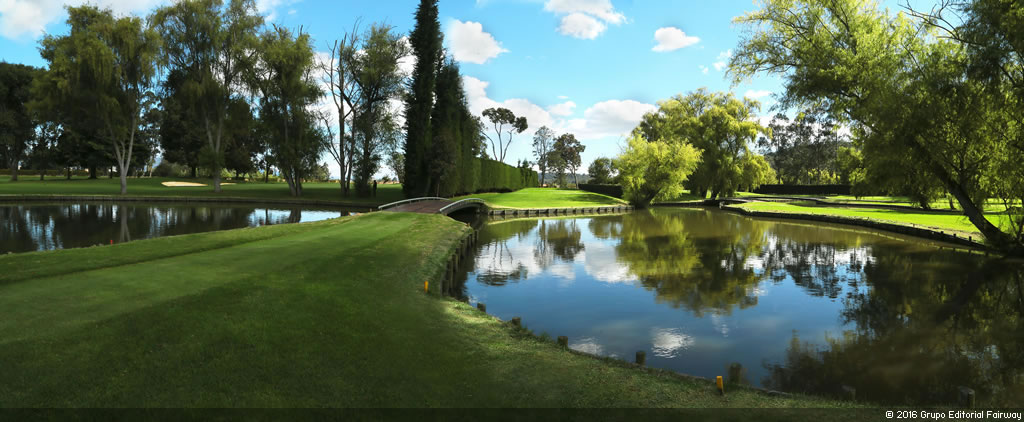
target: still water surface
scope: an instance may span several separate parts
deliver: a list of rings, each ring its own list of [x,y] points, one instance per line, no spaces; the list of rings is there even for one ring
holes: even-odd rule
[[[706,377],[723,376],[732,381],[784,391],[836,395],[844,385],[856,388],[857,398],[884,403],[933,404],[954,402],[959,385],[976,389],[979,405],[1019,406],[1024,400],[1024,265],[951,250],[924,240],[838,226],[751,218],[709,209],[657,209],[616,216],[498,221],[482,226],[475,259],[468,265],[465,282],[455,294],[487,304],[488,312],[506,320],[518,315],[535,334],[567,335],[572,349],[631,360],[637,350],[647,351],[648,365]]]
[[[149,238],[265,225],[316,221],[348,215],[353,212],[367,210],[318,209],[306,207],[264,206],[243,204],[183,203],[94,202],[90,203],[32,203],[0,204],[0,254],[82,247],[98,244],[109,244],[112,239],[116,243]]]

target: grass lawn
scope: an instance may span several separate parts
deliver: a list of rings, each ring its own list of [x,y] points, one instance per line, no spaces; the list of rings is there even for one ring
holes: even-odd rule
[[[856,405],[808,397],[780,398],[735,387],[721,398],[710,383],[682,380],[565,352],[554,344],[527,337],[461,303],[423,293],[423,280],[439,272],[455,241],[468,228],[444,216],[395,213],[375,213],[314,223],[282,225],[152,239],[110,246],[0,256],[0,363],[0,406],[9,407],[446,407],[566,407],[570,406],[617,407],[844,407]]]
[[[485,200],[492,208],[555,208],[608,206],[625,205],[625,201],[606,195],[578,190],[567,190],[551,188],[526,188],[517,191],[505,193],[481,193],[463,196],[454,199],[473,198],[479,198]]]
[[[221,194],[214,193],[211,179],[155,178],[128,178],[128,196],[195,197],[207,197],[306,200],[334,201],[358,204],[380,204],[405,199],[399,184],[379,184],[377,198],[359,198],[353,195],[347,198],[341,197],[339,184],[333,183],[303,183],[303,195],[299,198],[291,197],[286,183],[241,182],[233,185],[223,185]],[[120,191],[119,179],[100,178],[96,179],[74,178],[68,181],[61,178],[50,178],[45,181],[39,181],[37,176],[21,176],[17,182],[10,182],[9,176],[0,176],[0,198],[4,195],[118,195]],[[209,185],[202,187],[168,187],[160,184],[166,181],[179,181],[203,183]]]
[[[755,202],[738,205],[743,208],[756,211],[813,214],[860,218],[865,218],[902,224],[910,224],[928,227],[940,230],[958,232],[964,235],[981,236],[978,231],[965,216],[945,213],[934,213],[922,211],[832,207],[816,206],[809,202],[774,203],[764,202]],[[991,214],[986,217],[997,226],[1006,222],[1008,217],[1004,214]]]

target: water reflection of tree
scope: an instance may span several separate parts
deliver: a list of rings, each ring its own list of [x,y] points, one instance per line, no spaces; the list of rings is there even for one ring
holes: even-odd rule
[[[80,203],[76,204],[59,204],[8,206],[0,207],[0,251],[18,252],[79,247],[108,243],[112,240],[119,242],[155,237],[245,227],[249,226],[255,210],[250,208],[210,206],[204,207],[165,205],[98,203]],[[301,211],[294,210],[278,222],[295,221],[301,220]]]
[[[573,262],[578,254],[585,249],[582,239],[582,232],[579,227],[577,219],[562,219],[560,220],[538,220],[537,225],[537,239],[534,254],[535,261],[542,270],[546,270],[558,259],[564,262]]]
[[[976,389],[979,402],[994,406],[1019,405],[1024,399],[1024,268],[993,261],[976,268],[967,279],[945,276],[952,261],[961,261],[952,253],[929,257],[882,254],[883,258],[865,266],[865,275],[873,287],[870,291],[851,294],[846,300],[842,318],[854,327],[820,347],[802,342],[794,335],[783,364],[765,364],[771,374],[763,381],[769,388],[829,394],[836,392],[841,384],[857,388],[858,397],[881,403],[938,404],[955,402],[959,385]]]
[[[758,274],[745,263],[763,249],[763,230],[750,224],[751,219],[745,221],[709,212],[682,212],[651,210],[646,212],[637,212],[622,217],[621,242],[616,248],[617,259],[635,275],[643,286],[655,292],[659,301],[686,308],[700,316],[707,312],[729,314],[735,307],[744,308],[757,304],[757,296],[751,292],[759,281]]]

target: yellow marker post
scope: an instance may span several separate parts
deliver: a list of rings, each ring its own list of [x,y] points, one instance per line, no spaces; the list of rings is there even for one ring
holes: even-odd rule
[[[428,281],[424,281],[424,289],[425,293],[429,293],[429,283]]]
[[[719,391],[720,395],[724,395],[724,390],[723,377],[721,376],[717,376],[716,379],[716,384]]]

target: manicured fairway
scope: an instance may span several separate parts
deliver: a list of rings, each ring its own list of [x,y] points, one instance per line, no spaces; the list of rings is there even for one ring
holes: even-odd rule
[[[222,185],[223,192],[219,194],[213,192],[212,183],[209,179],[155,178],[128,179],[128,196],[162,196],[221,198],[244,198],[333,201],[361,204],[380,204],[405,199],[399,184],[378,184],[377,197],[359,198],[352,194],[348,197],[342,198],[338,183],[303,183],[303,196],[297,198],[291,197],[286,183],[243,182],[232,185]],[[0,176],[0,198],[4,195],[119,195],[120,189],[119,180],[106,178],[92,179],[75,178],[71,180],[65,180],[58,178],[50,178],[45,181],[39,181],[37,177],[20,177],[18,182],[10,182],[8,176]],[[178,181],[203,183],[209,185],[202,187],[168,187],[160,184],[166,181]]]
[[[702,407],[853,406],[815,398],[777,398],[737,388],[720,398],[709,383],[684,381],[564,352],[552,343],[525,337],[463,304],[423,293],[423,281],[441,270],[455,240],[469,228],[443,216],[377,213],[313,223],[284,225],[162,238],[94,248],[0,256],[0,363],[0,406],[145,407],[209,406],[214,407],[358,407],[451,406],[519,407],[606,406],[633,407],[698,406]]]
[[[975,226],[963,215],[948,213],[937,213],[924,211],[859,208],[850,208],[823,206],[818,206],[807,203],[796,202],[791,203],[754,202],[745,204],[737,205],[743,208],[756,211],[811,214],[820,215],[830,215],[846,217],[875,219],[875,220],[928,227],[940,230],[953,231],[976,236],[980,235]],[[1004,214],[990,214],[986,217],[996,225],[1003,224],[1008,217]]]
[[[527,188],[516,191],[505,193],[481,193],[460,197],[455,199],[468,198],[477,198],[484,199],[491,207],[508,208],[550,208],[573,207],[589,207],[619,205],[625,204],[625,201],[606,195],[578,190],[566,190],[551,188]]]

